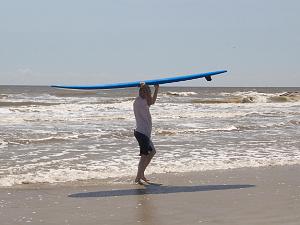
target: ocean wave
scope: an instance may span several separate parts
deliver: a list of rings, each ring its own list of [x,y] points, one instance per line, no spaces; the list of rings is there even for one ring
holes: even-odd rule
[[[274,93],[263,93],[251,91],[249,92],[237,92],[232,94],[242,99],[248,99],[251,101],[248,103],[271,103],[290,102],[295,102],[300,101],[300,94],[297,92]]]
[[[249,130],[266,129],[271,129],[283,127],[291,127],[298,126],[300,125],[300,121],[298,120],[289,120],[289,121],[277,123],[273,123],[259,124],[239,125],[236,127],[240,130]]]
[[[175,96],[185,97],[194,95],[198,95],[197,94],[196,92],[174,92],[168,91],[166,94],[166,95]]]
[[[155,131],[155,135],[162,136],[185,135],[183,134],[195,134],[211,132],[222,132],[239,131],[250,130],[267,129],[271,129],[285,127],[295,127],[300,125],[300,121],[298,120],[289,120],[289,121],[277,123],[254,124],[244,125],[233,125],[225,127],[213,128],[197,128],[177,129],[156,129]]]
[[[3,141],[3,143],[14,145],[18,145],[41,144],[52,144],[61,142],[72,141],[80,139],[96,138],[107,139],[116,139],[132,137],[134,132],[130,129],[123,129],[125,130],[104,131],[100,130],[96,132],[82,132],[70,134],[56,134],[58,135],[52,134],[51,136],[38,138],[13,138]],[[0,149],[1,147],[1,139],[0,141]]]
[[[4,177],[0,178],[0,186],[7,187],[17,185],[22,185],[48,183],[48,184],[57,183],[63,183],[75,181],[94,179],[104,179],[112,176],[113,173],[107,174],[101,173],[94,171],[84,171],[77,169],[64,168],[66,169],[50,169],[47,171],[38,171],[34,173],[16,174],[12,175],[8,175]]]
[[[3,148],[7,147],[8,146],[8,142],[4,141],[5,140],[0,139],[0,149]]]
[[[78,90],[62,89],[56,89],[55,91],[50,94],[57,97],[71,97],[78,96],[76,97],[85,96],[92,96],[96,95],[98,91],[96,90]]]
[[[2,94],[0,94],[0,99],[4,99],[8,98],[8,95]]]
[[[100,104],[98,105],[105,104],[103,105],[108,104],[112,104],[125,103],[132,104],[135,99],[136,98],[103,98],[103,99],[92,102],[89,104]]]
[[[216,132],[214,131],[221,132],[225,132],[239,130],[239,128],[235,126],[231,125],[233,126],[224,127],[220,128],[208,128],[196,129],[198,128],[192,129],[184,129],[178,130],[180,129],[174,130],[176,129],[167,129],[169,130],[161,129],[157,129],[155,132],[156,135],[167,136],[177,135],[182,134],[194,134],[210,132]]]
[[[0,107],[14,107],[31,106],[48,106],[59,105],[62,103],[45,102],[26,101],[0,101]]]
[[[290,120],[288,123],[292,125],[300,125],[300,120]]]
[[[59,142],[64,141],[71,140],[75,140],[79,138],[79,135],[77,134],[73,134],[75,135],[63,136],[52,136],[48,137],[40,138],[33,139],[35,138],[29,139],[31,138],[21,139],[22,138],[17,139],[7,140],[9,144],[13,144],[24,145],[36,143],[43,144]]]
[[[191,101],[192,103],[209,104],[214,104],[245,103],[276,103],[299,102],[300,100],[300,94],[296,92],[291,93],[277,94],[270,94],[254,92],[240,92],[233,94],[233,97],[216,98],[208,99],[192,99]]]
[[[192,98],[191,103],[208,104],[217,104],[234,103],[245,103],[241,100],[243,99],[237,98],[230,98],[226,99],[221,98],[219,99],[193,99]]]
[[[268,98],[268,101],[271,102],[296,102],[300,101],[300,95],[298,96],[276,96]]]

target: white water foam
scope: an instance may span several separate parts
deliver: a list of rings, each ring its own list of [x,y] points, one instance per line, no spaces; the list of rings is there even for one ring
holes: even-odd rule
[[[243,102],[248,103],[259,103],[282,102],[295,102],[300,101],[300,95],[298,94],[291,94],[289,95],[285,93],[262,93],[253,91],[250,91],[246,92],[235,92],[231,94],[232,96],[241,97]]]
[[[37,94],[33,96],[29,92],[25,95],[13,96],[8,101],[35,101],[45,103],[61,103],[57,105],[31,105],[0,107],[1,138],[0,143],[0,186],[8,186],[17,184],[36,183],[46,182],[51,183],[84,180],[115,178],[135,175],[138,162],[138,145],[132,134],[135,124],[132,109],[133,97],[120,92],[123,97],[119,98],[115,92],[105,95],[88,94],[84,96],[68,94],[57,95]],[[147,172],[151,173],[172,172],[180,172],[276,165],[287,165],[299,163],[299,110],[300,102],[285,101],[286,96],[278,96],[283,93],[261,93],[254,91],[245,91],[233,92],[229,90],[228,100],[221,99],[222,94],[216,89],[206,91],[202,93],[200,89],[192,93],[182,91],[174,89],[168,89],[176,95],[161,94],[155,105],[151,106],[151,112],[153,120],[153,140],[157,150],[157,154]],[[217,98],[216,104],[197,104],[190,101],[197,99],[209,102]],[[243,98],[252,99],[251,104],[239,104]],[[230,101],[238,99],[237,103]],[[180,95],[176,93],[189,93]]]
[[[184,149],[180,148],[174,148],[173,152],[159,153],[159,156],[155,158],[153,162],[147,171],[148,174],[158,173],[203,171],[221,169],[230,169],[246,167],[259,167],[283,165],[289,165],[300,164],[300,156],[287,155],[283,155],[277,150],[265,148],[262,152],[252,151],[248,151],[235,156],[235,146],[232,150],[228,149],[225,151],[221,149],[218,151],[210,149],[194,149],[188,152]],[[35,164],[28,165],[22,169],[18,168],[19,174],[13,173],[0,177],[0,186],[4,187],[20,184],[53,183],[63,183],[73,181],[89,181],[107,179],[120,178],[129,176],[134,177],[137,168],[138,158],[126,155],[123,157],[114,158],[110,162],[99,162],[95,161],[84,164],[77,164],[75,168],[69,167],[55,169],[51,168],[44,170],[40,168],[38,170]],[[46,166],[48,165],[40,163],[39,166]],[[158,145],[156,146],[161,148],[164,146]],[[35,172],[27,172],[30,169]],[[290,149],[294,151],[297,149]],[[274,152],[270,154],[271,150]],[[186,157],[181,156],[186,155]]]
[[[156,129],[155,134],[158,135],[171,135],[188,134],[197,134],[205,132],[209,132],[224,131],[231,131],[238,130],[238,128],[232,125],[230,126],[229,126],[221,128],[196,128],[190,129],[192,128],[186,129],[170,129],[166,130],[162,129]],[[184,125],[189,127],[192,126],[192,127],[195,125],[191,124],[186,124]]]
[[[0,149],[6,148],[8,146],[8,142],[4,141],[5,140],[0,139]]]
[[[196,95],[199,93],[193,92],[172,92],[170,91],[166,93],[167,95],[174,96],[186,97],[189,96]]]

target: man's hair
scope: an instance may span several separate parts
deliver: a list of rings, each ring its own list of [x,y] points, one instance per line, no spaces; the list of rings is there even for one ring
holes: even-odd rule
[[[142,97],[144,96],[142,96],[143,94],[143,90],[148,89],[151,94],[151,90],[149,86],[147,85],[143,85],[145,86],[140,87],[139,92],[139,96]]]

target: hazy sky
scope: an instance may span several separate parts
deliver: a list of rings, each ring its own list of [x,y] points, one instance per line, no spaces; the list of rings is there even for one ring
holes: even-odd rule
[[[203,79],[181,83],[179,85],[200,86],[300,86],[300,0],[155,0],[53,0],[49,1],[33,0],[0,0],[0,84],[21,84],[40,85],[63,84],[94,84],[140,80],[226,69],[230,72],[226,75],[217,77],[210,83]]]

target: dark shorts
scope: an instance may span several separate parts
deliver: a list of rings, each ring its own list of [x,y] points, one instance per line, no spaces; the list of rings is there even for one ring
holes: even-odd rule
[[[138,142],[140,147],[140,156],[143,155],[148,155],[151,151],[155,150],[154,146],[150,138],[143,134],[139,132],[135,131],[134,130],[134,135]]]

